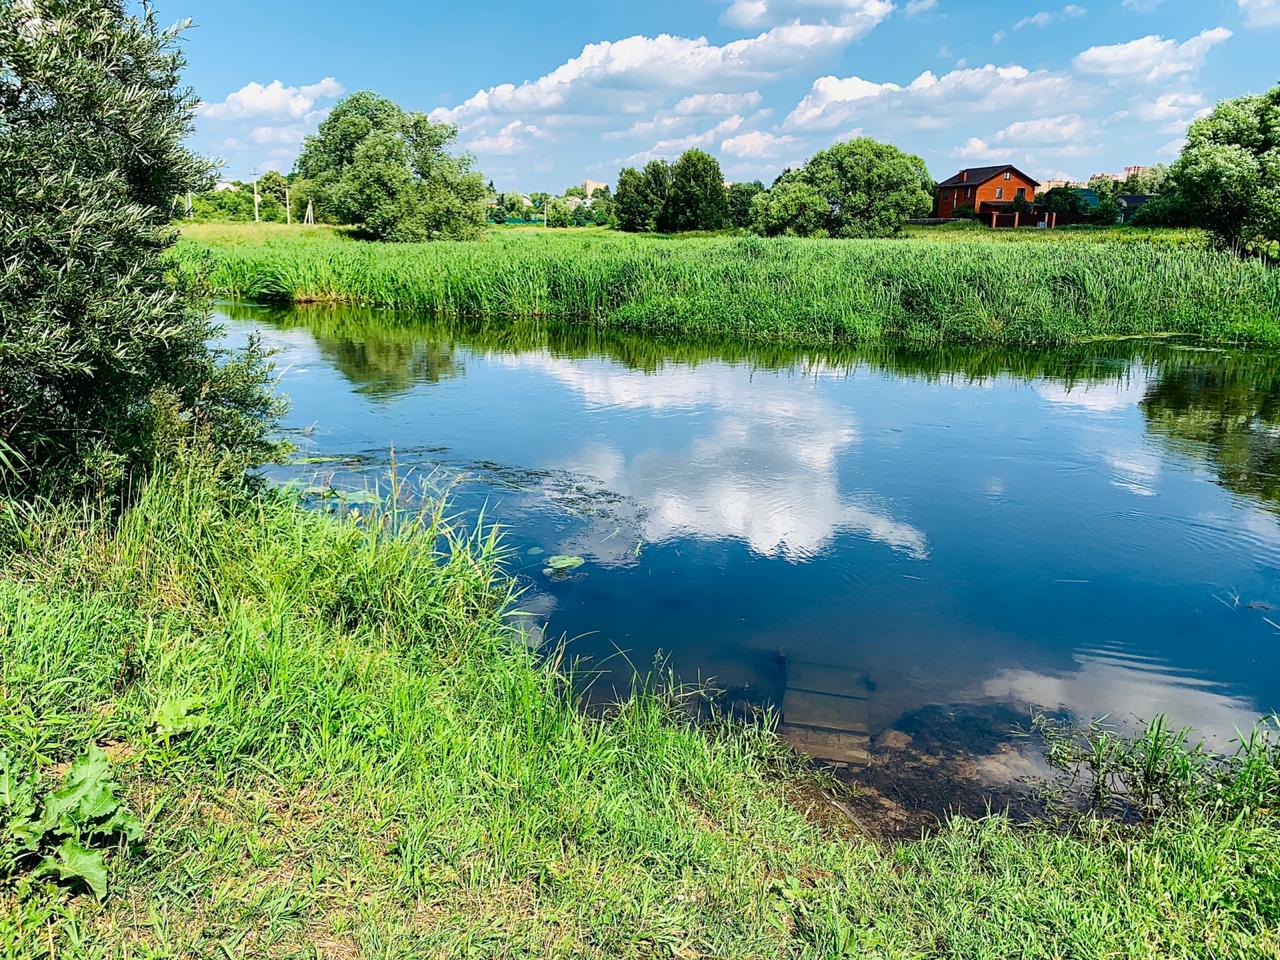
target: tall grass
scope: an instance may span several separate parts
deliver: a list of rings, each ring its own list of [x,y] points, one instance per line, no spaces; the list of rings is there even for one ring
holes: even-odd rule
[[[827,801],[823,786],[782,756],[767,731],[753,727],[697,728],[672,696],[642,696],[603,719],[577,710],[563,680],[514,641],[501,614],[511,597],[496,538],[456,528],[442,511],[342,518],[305,511],[285,495],[220,484],[179,463],[157,473],[121,518],[86,510],[10,510],[0,518],[0,746],[45,774],[96,742],[112,755],[126,799],[147,825],[144,846],[111,857],[112,893],[104,903],[39,888],[24,897],[0,887],[0,957],[922,957],[1260,957],[1280,950],[1280,843],[1274,753],[1255,745],[1220,804],[1192,802],[1139,827],[1088,818],[1070,833],[993,819],[956,822],[922,842],[888,848],[859,835]],[[175,701],[199,720],[177,735],[159,719]]]
[[[962,341],[1015,345],[1074,343],[1095,338],[1182,334],[1223,342],[1280,345],[1280,272],[1262,263],[1188,245],[1113,242],[999,243],[977,234],[955,234],[955,240],[839,241],[741,237],[669,239],[601,233],[587,235],[497,231],[481,242],[411,245],[370,244],[287,233],[190,234],[177,247],[176,260],[183,271],[202,275],[224,296],[264,301],[339,302],[394,307],[442,317],[491,316],[556,318],[657,334],[699,334],[762,342],[819,345],[855,340]]]

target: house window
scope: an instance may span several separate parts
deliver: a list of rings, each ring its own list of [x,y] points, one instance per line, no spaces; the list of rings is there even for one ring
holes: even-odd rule
[[[971,188],[966,188],[966,197],[972,197],[972,188],[970,187]]]
[[[997,187],[995,192],[995,196],[997,200],[1003,199],[1003,187]]]
[[[1026,192],[1025,188],[1018,188],[1016,192],[1017,199],[1026,199]]]
[[[1003,180],[1007,181],[1011,180],[1011,172],[1007,171],[1003,175]]]

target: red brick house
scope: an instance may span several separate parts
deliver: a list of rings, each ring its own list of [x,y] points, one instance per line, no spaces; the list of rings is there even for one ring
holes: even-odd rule
[[[1010,164],[965,169],[937,185],[934,216],[940,218],[951,218],[957,208],[968,207],[980,213],[996,210],[1002,211],[1020,195],[1029,203],[1033,203],[1039,183]]]

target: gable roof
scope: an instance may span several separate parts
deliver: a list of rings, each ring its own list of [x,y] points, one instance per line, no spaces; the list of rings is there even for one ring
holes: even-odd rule
[[[1011,171],[1017,174],[1032,185],[1038,188],[1040,184],[1009,163],[1003,165],[969,168],[961,171],[955,175],[939,183],[937,187],[970,186],[977,186],[987,182],[1006,171]]]

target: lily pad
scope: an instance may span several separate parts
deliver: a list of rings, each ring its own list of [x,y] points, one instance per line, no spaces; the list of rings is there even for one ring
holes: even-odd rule
[[[527,549],[526,553],[530,556],[538,556],[546,552],[542,547],[534,546]]]
[[[548,558],[545,572],[552,573],[562,573],[567,572],[582,566],[585,562],[583,557],[571,555],[555,555]]]

